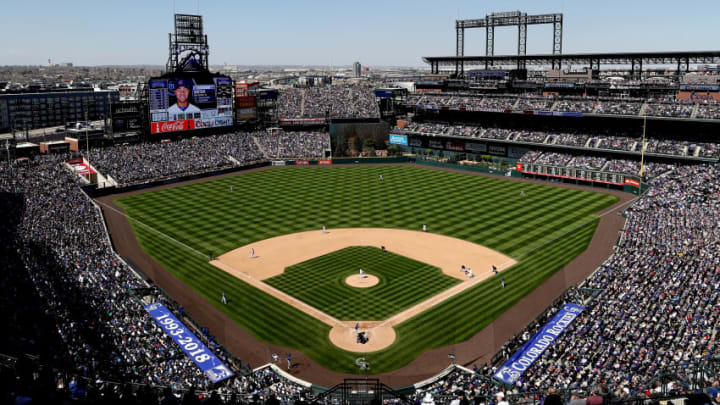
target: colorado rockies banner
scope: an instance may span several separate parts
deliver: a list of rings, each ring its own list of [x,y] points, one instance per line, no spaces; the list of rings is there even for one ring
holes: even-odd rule
[[[530,340],[511,356],[495,374],[494,378],[508,384],[513,384],[533,363],[557,339],[579,314],[583,311],[584,307],[574,304],[566,304],[553,318],[553,319],[541,328]]]
[[[208,377],[214,383],[218,382],[233,376],[233,372],[218,359],[195,335],[186,328],[184,324],[177,319],[162,303],[157,302],[144,307],[147,311],[161,327],[182,349]]]

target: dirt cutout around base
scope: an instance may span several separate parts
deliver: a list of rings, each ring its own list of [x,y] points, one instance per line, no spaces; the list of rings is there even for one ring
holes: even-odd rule
[[[377,285],[380,281],[378,277],[368,274],[357,274],[349,276],[345,279],[345,283],[352,287],[359,288],[368,288]]]
[[[360,321],[353,324],[348,322],[342,325],[335,326],[330,330],[329,335],[330,341],[336,346],[342,349],[353,352],[366,353],[381,350],[391,345],[396,340],[396,334],[393,327],[389,326],[380,326],[382,322],[368,322]],[[365,344],[358,341],[358,333],[364,333],[366,340]],[[358,324],[358,328],[354,327]]]
[[[455,238],[426,232],[378,228],[347,228],[339,229],[310,231],[280,236],[256,242],[239,248],[222,255],[210,262],[215,266],[289,304],[332,327],[330,338],[333,344],[345,350],[356,352],[370,352],[390,346],[395,340],[395,332],[392,327],[436,305],[493,275],[492,267],[496,266],[499,272],[517,263],[514,259],[481,245]],[[354,327],[359,321],[339,320],[263,282],[263,280],[283,273],[285,268],[351,246],[384,246],[388,251],[438,267],[447,275],[464,281],[383,321],[370,323],[364,322],[369,340],[366,344],[357,343]],[[461,272],[461,266],[465,266],[471,272]]]

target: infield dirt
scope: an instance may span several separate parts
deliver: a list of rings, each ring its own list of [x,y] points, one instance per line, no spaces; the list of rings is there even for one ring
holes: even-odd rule
[[[333,344],[347,351],[360,352],[370,352],[386,348],[394,342],[396,336],[393,327],[492,276],[493,264],[500,271],[514,265],[516,261],[498,252],[478,244],[455,238],[426,232],[379,228],[347,228],[303,232],[275,237],[243,246],[220,256],[210,263],[215,266],[289,304],[332,327],[329,338]],[[353,326],[357,323],[370,324],[362,320],[339,320],[261,281],[282,274],[285,268],[351,246],[384,246],[387,250],[440,268],[445,275],[462,280],[462,282],[381,322],[376,322],[360,330],[368,333],[370,340],[365,344],[357,343]],[[461,266],[475,270],[472,277],[461,271]]]
[[[407,365],[395,370],[374,375],[392,387],[403,387],[428,378],[444,368],[448,364],[447,353],[455,354],[457,363],[471,367],[475,364],[482,365],[512,336],[520,330],[569,286],[575,284],[584,279],[611,254],[625,220],[617,213],[626,208],[634,196],[626,193],[566,184],[552,184],[552,186],[607,193],[619,197],[620,201],[606,210],[586,251],[581,254],[480,332],[465,342],[428,350]],[[320,385],[332,386],[346,378],[359,378],[363,375],[336,372],[323,367],[299,350],[290,349],[258,340],[171,273],[141,249],[130,224],[121,207],[114,204],[114,200],[121,197],[239,175],[232,173],[211,178],[191,180],[157,187],[115,194],[97,199],[101,207],[116,251],[137,266],[201,324],[210,328],[217,339],[237,357],[255,367],[267,363],[273,353],[291,353],[295,362],[290,374]],[[469,172],[457,169],[429,168],[433,169],[534,184],[550,185],[547,181],[512,178]],[[277,168],[266,167],[249,170],[245,172],[268,170],[297,170],[293,167]],[[303,168],[299,170],[314,170],[317,168]],[[409,162],[401,165],[416,166]]]

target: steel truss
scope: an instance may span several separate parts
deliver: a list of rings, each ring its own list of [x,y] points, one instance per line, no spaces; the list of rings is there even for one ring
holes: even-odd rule
[[[456,20],[456,74],[461,75],[464,71],[464,49],[465,29],[480,28],[486,28],[486,49],[485,56],[489,58],[494,57],[494,49],[495,27],[510,26],[518,26],[517,56],[526,56],[528,25],[553,24],[553,40],[552,55],[558,55],[562,54],[562,36],[563,14],[559,13],[550,14],[532,15],[518,11],[509,12],[495,13],[487,15],[482,19]],[[523,59],[517,59],[517,69],[525,69],[525,64]],[[492,59],[485,59],[485,69],[492,67]]]

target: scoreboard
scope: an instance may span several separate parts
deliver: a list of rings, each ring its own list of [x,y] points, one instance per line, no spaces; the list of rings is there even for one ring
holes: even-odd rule
[[[580,180],[602,183],[606,183],[618,185],[626,185],[626,174],[611,172],[604,172],[597,170],[589,170],[581,168],[577,168],[528,163],[522,163],[522,168],[520,171],[524,173]]]

